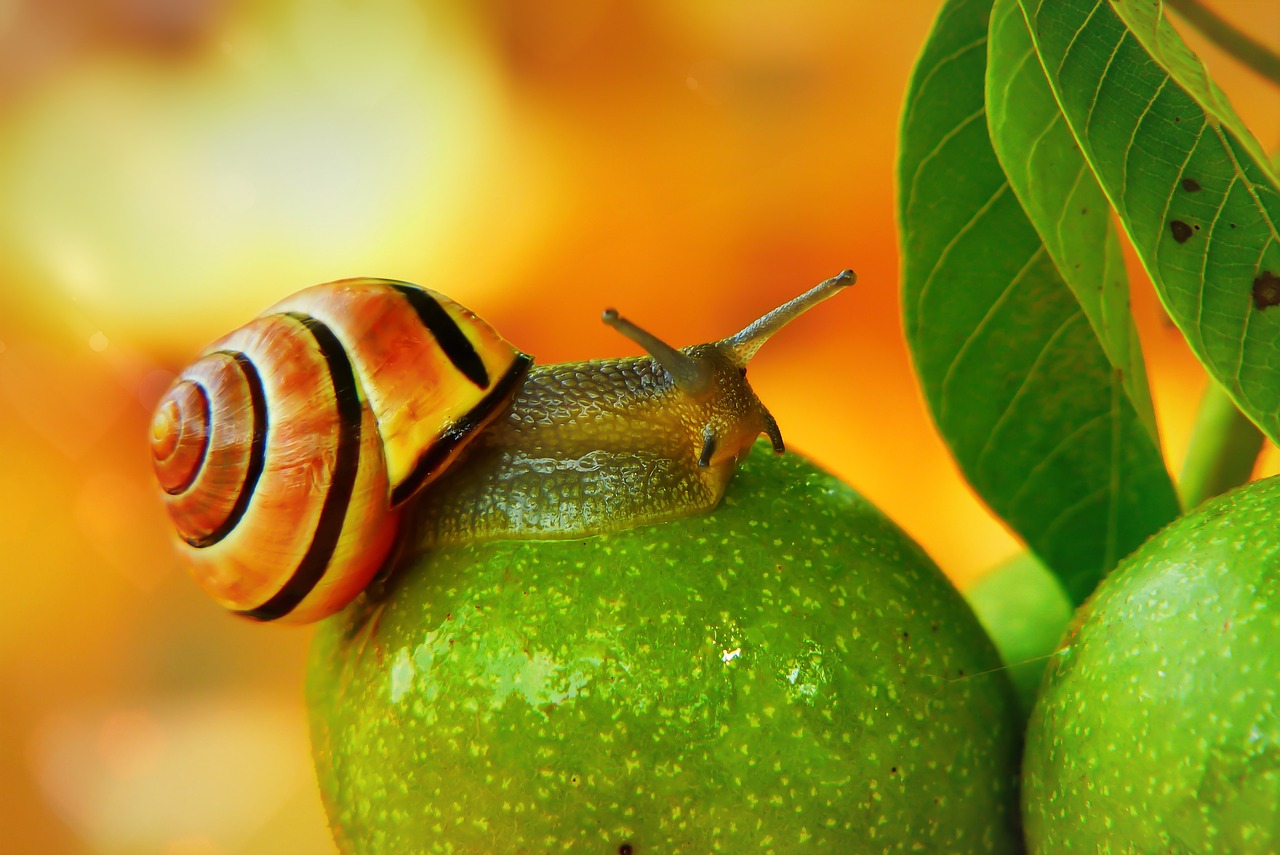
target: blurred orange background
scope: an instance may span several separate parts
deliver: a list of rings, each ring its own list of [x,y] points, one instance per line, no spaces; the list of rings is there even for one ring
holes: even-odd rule
[[[751,378],[793,447],[835,471],[898,519],[961,586],[1019,547],[964,486],[928,420],[909,366],[899,326],[893,172],[899,111],[910,71],[939,3],[617,0],[552,8],[527,0],[451,3],[192,0],[12,0],[0,3],[0,560],[6,587],[0,618],[0,851],[213,854],[332,851],[310,768],[301,681],[309,631],[252,624],[226,616],[196,590],[175,559],[144,446],[151,406],[168,379],[205,344],[290,291],[353,274],[409,279],[450,293],[544,363],[635,352],[597,319],[609,304],[678,345],[719,338],[842,267],[856,268],[860,284],[776,337],[755,361]],[[1135,300],[1172,467],[1182,458],[1203,376],[1138,275]],[[1280,145],[1280,102],[1275,89],[1189,36],[1267,148]],[[1223,15],[1280,44],[1280,4],[1218,0]]]

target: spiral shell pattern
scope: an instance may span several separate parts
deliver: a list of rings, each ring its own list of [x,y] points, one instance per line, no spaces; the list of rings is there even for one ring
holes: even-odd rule
[[[531,363],[479,318],[444,296],[401,282],[356,278],[300,291],[213,345],[181,374],[156,408],[151,434],[153,465],[184,554],[197,581],[222,605],[252,619],[306,622],[334,613],[362,591],[392,553],[404,504],[449,465],[469,439],[505,408]]]

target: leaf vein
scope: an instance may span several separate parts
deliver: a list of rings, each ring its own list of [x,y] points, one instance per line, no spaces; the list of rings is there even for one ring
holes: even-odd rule
[[[1092,492],[1071,505],[1065,508],[1056,516],[1052,522],[1043,529],[1041,537],[1041,542],[1047,542],[1053,539],[1058,531],[1065,523],[1069,519],[1081,510],[1103,498],[1110,490],[1109,486],[1103,486]]]
[[[956,369],[969,349],[976,341],[987,325],[1036,262],[1044,255],[1045,249],[1042,243],[1031,255],[988,308],[979,322],[967,336],[951,361],[940,383],[938,417],[939,422],[946,424],[950,404],[949,389]]]
[[[925,100],[919,95],[925,91],[936,75],[940,73],[945,67],[959,59],[968,52],[987,43],[987,35],[981,37],[953,51],[949,54],[939,59],[932,68],[928,71],[915,88],[916,96],[912,98],[909,108],[903,121],[903,137],[907,135],[905,129],[910,127],[915,119],[916,112],[921,102]]]
[[[1055,76],[1059,76],[1080,36],[1089,25],[1092,19],[1102,4],[1102,0],[1098,0],[1078,28],[1073,32],[1072,36],[1063,50],[1062,54],[1055,72]],[[1036,11],[1036,17],[1038,18],[1043,7],[1043,0]]]
[[[1012,67],[1010,73],[1006,75],[1000,103],[1003,108],[999,113],[1002,126],[1008,114],[1008,106],[1010,99],[1010,92],[1013,85],[1018,80],[1023,68],[1029,59],[1035,56],[1034,46],[1030,46]],[[992,103],[989,97],[988,104]],[[992,133],[993,139],[996,135]]]
[[[1091,429],[1099,422],[1109,417],[1112,413],[1106,412],[1097,414],[1083,422],[1069,433],[1063,436],[1053,448],[1048,451],[1034,467],[1028,472],[1022,485],[1010,499],[1009,506],[1011,514],[1015,513],[1031,487],[1034,481],[1049,464],[1076,439]]]
[[[1118,196],[1124,200],[1125,209],[1128,210],[1128,201],[1130,197],[1129,174],[1129,164],[1137,143],[1138,136],[1143,124],[1169,80],[1166,76],[1161,82],[1138,116],[1128,139],[1124,144],[1124,152]]]
[[[973,229],[985,214],[1009,189],[1008,181],[1001,184],[984,204],[978,208],[964,225],[960,227],[939,253],[933,266],[921,287],[917,297],[917,305],[923,307],[927,300],[928,294],[939,271],[944,265],[950,254],[963,236]]]
[[[1204,307],[1205,299],[1208,289],[1208,262],[1211,243],[1206,234],[1199,273],[1195,278],[1198,285],[1198,292],[1199,298],[1197,306],[1196,327],[1196,333],[1202,343],[1206,341],[1204,321]],[[1218,222],[1230,196],[1231,191],[1240,176],[1236,175],[1232,177],[1220,199],[1210,222]],[[1238,350],[1238,356],[1242,356],[1243,346],[1242,341]],[[1238,385],[1238,367],[1236,378]]]
[[[1129,33],[1127,29],[1124,29],[1114,44],[1105,64],[1098,76],[1098,81],[1084,118],[1083,127],[1085,136],[1089,135],[1095,110],[1101,99],[1101,91],[1107,80],[1108,75],[1119,51]]]
[[[1031,366],[1023,376],[1018,388],[989,432],[982,448],[975,459],[974,472],[981,472],[987,456],[992,450],[995,439],[1018,406],[1022,397],[1027,391],[1045,357],[1053,348],[1069,327],[1083,317],[1083,312],[1079,307],[1063,320],[1051,335],[1047,337]]]
[[[1155,243],[1152,253],[1152,270],[1159,270],[1159,255],[1163,243],[1162,238],[1164,226],[1177,191],[1172,184],[1156,225],[1156,234]],[[1184,173],[1189,162],[1203,137],[1206,125],[1202,123],[1193,142],[1188,148],[1186,155],[1177,172],[1179,177]],[[1203,278],[1201,278],[1201,309],[1203,304]],[[1197,327],[1199,324],[1199,310],[1196,321]]]
[[[1032,163],[1037,151],[1059,120],[1063,118],[1062,112],[1058,110],[1027,148],[1027,154],[1024,161],[1027,184],[1029,188],[1033,185]]]
[[[1076,192],[1088,169],[1087,163],[1081,155],[1076,174],[1068,191],[1063,197],[1066,201],[1074,198]],[[1061,214],[1055,225],[1055,237],[1059,247],[1065,246],[1066,240],[1064,230],[1067,226],[1067,208],[1065,204],[1061,210]]]
[[[910,179],[910,189],[906,205],[906,211],[914,211],[917,201],[917,190],[920,185],[918,178],[928,163],[940,155],[948,143],[967,127],[986,113],[983,105],[959,122],[938,140],[935,146],[928,151],[916,164]]]
[[[1248,177],[1227,137],[1219,124],[1214,123],[1213,127],[1215,133],[1219,138],[1237,174],[1268,227],[1271,239],[1280,243],[1280,232],[1266,205],[1258,194],[1258,188]]]

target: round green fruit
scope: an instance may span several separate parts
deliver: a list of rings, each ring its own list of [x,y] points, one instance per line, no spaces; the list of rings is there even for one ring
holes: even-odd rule
[[[1055,576],[1031,553],[1023,552],[995,567],[966,590],[965,597],[996,646],[1008,668],[1024,718],[1030,714],[1049,656],[1056,650],[1073,613],[1072,605]]]
[[[1270,478],[1210,501],[1166,527],[1114,570],[1082,608],[1048,670],[1030,722],[1024,770],[1024,822],[1033,852],[1096,851],[1183,853],[1272,853],[1280,850],[1280,480]]]
[[[344,852],[535,852],[646,853],[932,851],[990,853],[1017,850],[1017,716],[1012,692],[993,646],[958,593],[914,542],[857,493],[793,455],[778,459],[758,451],[737,475],[723,504],[712,514],[575,541],[507,541],[438,549],[402,563],[381,601],[359,601],[319,627],[309,668],[308,690],[317,773],[335,837]]]

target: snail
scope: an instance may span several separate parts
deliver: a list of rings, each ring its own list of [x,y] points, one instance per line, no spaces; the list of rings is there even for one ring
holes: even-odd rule
[[[213,344],[179,375],[156,407],[150,439],[153,464],[181,550],[196,580],[218,603],[248,618],[303,623],[335,613],[358,595],[384,566],[412,516],[415,542],[431,545],[504,537],[559,538],[583,536],[710,511],[720,502],[733,471],[762,433],[779,454],[785,450],[777,424],[746,382],[747,363],[769,337],[792,319],[856,280],[847,269],[719,342],[674,349],[609,309],[602,319],[651,355],[537,366],[480,318],[442,294],[404,282],[365,278],[341,280],[301,290]]]

